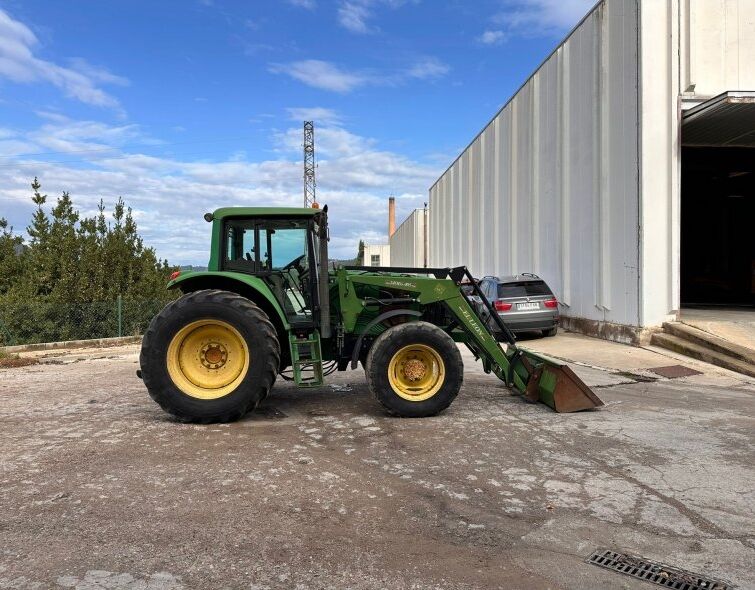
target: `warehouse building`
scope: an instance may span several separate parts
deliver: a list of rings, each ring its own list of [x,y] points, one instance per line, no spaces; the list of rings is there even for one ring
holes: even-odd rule
[[[752,305],[755,278],[755,0],[605,0],[597,4],[513,96],[431,188],[429,198],[430,266],[468,265],[476,276],[533,272],[545,278],[558,297],[568,327],[622,341],[641,343],[652,329],[677,316],[686,304]]]
[[[429,254],[428,249],[427,235],[428,213],[427,208],[414,209],[404,221],[390,236],[391,265],[397,267],[408,267],[421,268],[428,267]]]

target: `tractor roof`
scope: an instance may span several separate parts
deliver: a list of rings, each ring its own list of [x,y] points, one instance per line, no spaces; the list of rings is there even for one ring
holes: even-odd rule
[[[240,217],[289,216],[314,216],[322,211],[319,209],[296,207],[226,207],[217,209],[213,213],[213,218],[220,219],[227,217]]]

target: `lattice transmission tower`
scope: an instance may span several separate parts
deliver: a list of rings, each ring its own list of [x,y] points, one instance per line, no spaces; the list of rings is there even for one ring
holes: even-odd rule
[[[314,125],[313,121],[305,121],[303,125],[303,132],[304,140],[303,144],[304,150],[304,207],[312,207],[316,202],[315,156],[314,135]]]

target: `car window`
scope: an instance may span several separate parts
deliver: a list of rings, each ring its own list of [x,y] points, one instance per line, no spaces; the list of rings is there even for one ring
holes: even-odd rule
[[[553,294],[544,281],[522,281],[521,282],[498,284],[498,297],[503,298],[524,297],[549,296]]]

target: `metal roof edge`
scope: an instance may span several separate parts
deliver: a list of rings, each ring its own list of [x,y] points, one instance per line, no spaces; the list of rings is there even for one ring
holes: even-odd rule
[[[682,118],[684,120],[695,117],[702,114],[707,110],[716,106],[721,103],[730,99],[749,99],[755,101],[755,91],[750,91],[738,90],[736,91],[727,91],[710,98],[691,108],[683,113]]]
[[[398,225],[394,231],[394,236],[398,231],[415,213],[424,211],[424,208],[414,208],[404,220]],[[389,236],[389,240],[391,236]]]

